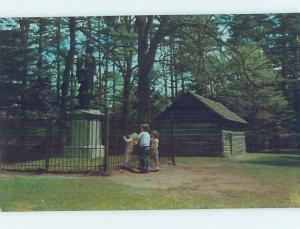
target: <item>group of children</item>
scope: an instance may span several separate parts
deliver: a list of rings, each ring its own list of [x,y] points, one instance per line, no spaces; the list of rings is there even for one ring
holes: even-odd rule
[[[140,164],[139,167],[141,173],[146,173],[150,171],[150,165],[153,172],[154,171],[159,171],[159,153],[158,149],[159,145],[159,134],[157,130],[153,130],[150,137],[149,128],[149,124],[142,124],[140,128],[141,128],[140,134],[132,133],[129,137],[123,136],[124,141],[126,142],[125,153],[125,162],[127,166],[131,167],[132,155],[134,154],[135,146],[138,146],[138,155]],[[151,162],[153,161],[154,165]]]

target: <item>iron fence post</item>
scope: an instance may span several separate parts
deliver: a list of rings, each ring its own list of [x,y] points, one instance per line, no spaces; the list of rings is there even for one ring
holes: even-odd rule
[[[49,158],[51,154],[52,148],[52,120],[51,120],[48,125],[47,136],[47,146],[46,150],[45,165],[45,171],[48,171],[49,169]]]
[[[104,163],[104,174],[108,174],[109,168],[109,136],[110,128],[109,123],[110,125],[109,120],[109,113],[107,109],[106,114],[106,127],[105,142],[105,146]]]
[[[171,156],[172,164],[175,165],[176,165],[175,156],[175,152],[174,154],[175,149],[174,144],[174,117],[172,113],[171,118]]]

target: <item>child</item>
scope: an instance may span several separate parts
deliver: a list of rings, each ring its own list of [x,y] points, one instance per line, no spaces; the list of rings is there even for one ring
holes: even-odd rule
[[[151,134],[152,135],[150,151],[151,157],[152,157],[154,161],[155,171],[159,171],[159,153],[158,149],[159,145],[159,132],[155,130],[153,130]]]
[[[150,142],[150,135],[148,131],[149,131],[149,125],[147,124],[142,124],[141,127],[141,132],[138,136],[139,148],[140,169],[142,173],[148,173],[149,169],[149,160]]]
[[[131,166],[131,162],[132,156],[134,152],[134,146],[137,145],[138,139],[138,134],[136,133],[132,133],[131,136],[130,134],[128,139],[126,136],[123,136],[123,138],[126,143],[125,152],[124,151],[125,159],[125,165],[130,166]]]

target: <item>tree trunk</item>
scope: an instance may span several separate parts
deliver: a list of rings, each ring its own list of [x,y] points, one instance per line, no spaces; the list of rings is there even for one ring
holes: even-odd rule
[[[174,90],[175,98],[178,94],[178,72],[177,67],[176,56],[176,52],[177,46],[175,38],[173,41],[173,66],[174,82]]]
[[[27,117],[26,110],[26,93],[28,80],[27,76],[28,72],[28,54],[27,56],[28,50],[28,43],[29,33],[30,23],[27,18],[21,18],[20,23],[20,29],[22,33],[22,52],[23,58],[22,75],[23,73],[22,82],[22,88],[21,103],[21,107],[23,118],[26,119]]]
[[[185,93],[185,84],[184,79],[184,75],[182,72],[181,77],[181,83],[182,93]]]
[[[175,79],[174,81],[175,75],[175,68],[174,70],[175,65],[174,48],[174,40],[172,37],[171,41],[170,62],[169,68],[170,68],[171,84],[171,97],[172,101],[174,100],[175,96],[175,84],[174,86]]]
[[[103,84],[104,88],[103,88],[104,90],[104,103],[106,112],[108,112],[108,70],[109,68],[108,57],[106,54],[105,61],[104,76],[104,86]]]
[[[42,77],[43,71],[43,44],[42,46],[43,39],[43,35],[45,31],[45,20],[44,18],[40,18],[39,21],[39,29],[38,50],[38,54],[37,71],[37,75],[38,79]]]
[[[60,51],[61,35],[61,19],[62,18],[58,17],[55,22],[57,30],[56,31],[56,53],[57,51],[56,60],[56,72],[57,76],[56,81],[56,90],[57,102],[58,106],[60,106],[61,92],[61,66],[60,55],[61,49]]]
[[[70,93],[70,107],[71,109],[75,106],[76,102],[76,76],[74,72],[75,71],[74,68],[74,63],[71,68],[70,79],[71,77]]]
[[[129,120],[129,106],[130,88],[130,84],[132,72],[132,58],[133,56],[131,52],[127,60],[126,68],[127,67],[125,75],[123,75],[124,84],[123,97],[123,117],[124,129],[127,129]]]
[[[65,68],[63,74],[63,83],[61,89],[61,113],[64,114],[69,108],[69,98],[71,71],[73,64],[74,57],[75,53],[76,43],[75,39],[76,31],[76,21],[75,17],[70,17],[69,19],[70,39],[70,48],[68,52],[67,56],[65,60]]]
[[[168,98],[168,76],[166,72],[166,67],[164,61],[162,64],[162,70],[164,85],[164,97],[167,98]]]
[[[289,53],[286,47],[287,45],[287,37],[286,30],[287,26],[286,17],[287,16],[283,15],[280,18],[280,27],[281,43],[280,41],[281,48],[280,46],[282,53],[283,51],[283,57],[281,60],[281,73],[284,78],[288,77],[288,64],[285,62],[289,59],[288,57]]]
[[[66,127],[65,116],[67,112],[70,108],[70,95],[69,97],[70,91],[71,71],[73,66],[73,62],[75,53],[76,43],[75,37],[76,33],[76,21],[75,17],[70,17],[69,19],[70,41],[70,47],[66,57],[65,58],[65,68],[63,74],[63,82],[61,88],[61,96],[60,113],[61,117],[60,122],[60,143],[61,153],[63,154],[65,153],[66,145]]]
[[[97,105],[101,107],[103,107],[103,93],[104,95],[103,88],[104,86],[103,85],[102,68],[101,63],[102,65],[101,60],[101,55],[99,50],[98,61],[98,68],[97,77],[98,75],[97,79],[98,83],[97,84],[97,103],[98,101]]]
[[[140,17],[136,17],[138,36],[138,72],[137,74],[139,82],[138,85],[138,118],[141,123],[147,122],[147,119],[149,115],[150,106],[150,102],[149,97],[150,87],[149,72],[147,72],[147,70],[145,66],[147,61],[146,58],[146,54],[148,41],[147,37],[148,35],[146,31],[146,17],[144,16],[138,16]]]
[[[150,121],[150,79],[149,81],[150,76],[150,72],[148,72],[148,70],[141,67],[138,71],[139,84],[138,85],[138,118],[140,123],[146,123]]]
[[[163,17],[160,24],[159,28],[149,41],[150,28],[153,24],[153,16],[136,16],[137,29],[138,35],[138,69],[137,76],[139,81],[138,84],[138,121],[141,123],[145,123],[149,122],[151,118],[150,111],[150,78],[155,58],[159,43],[161,42],[165,35],[164,30],[167,23],[168,22],[167,17]]]
[[[116,91],[116,81],[115,68],[115,64],[113,63],[112,78],[112,110],[114,113],[116,105],[115,103]]]
[[[97,105],[102,108],[103,108],[103,99],[104,89],[103,91],[104,84],[102,74],[102,69],[101,69],[103,64],[102,62],[101,51],[102,53],[101,46],[101,35],[102,35],[100,31],[101,29],[101,19],[99,18],[97,18],[97,26],[98,34],[97,32],[98,39],[97,44],[98,42],[97,48],[98,56],[97,60],[98,64],[97,81],[98,82],[97,87]]]

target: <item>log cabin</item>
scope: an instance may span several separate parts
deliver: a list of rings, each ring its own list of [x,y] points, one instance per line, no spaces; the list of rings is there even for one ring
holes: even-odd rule
[[[156,118],[158,129],[160,133],[160,154],[166,156],[173,152],[175,156],[223,156],[227,157],[236,155],[242,152],[246,152],[245,133],[248,122],[236,114],[220,103],[194,93],[189,91],[174,99],[176,100],[160,114]]]

